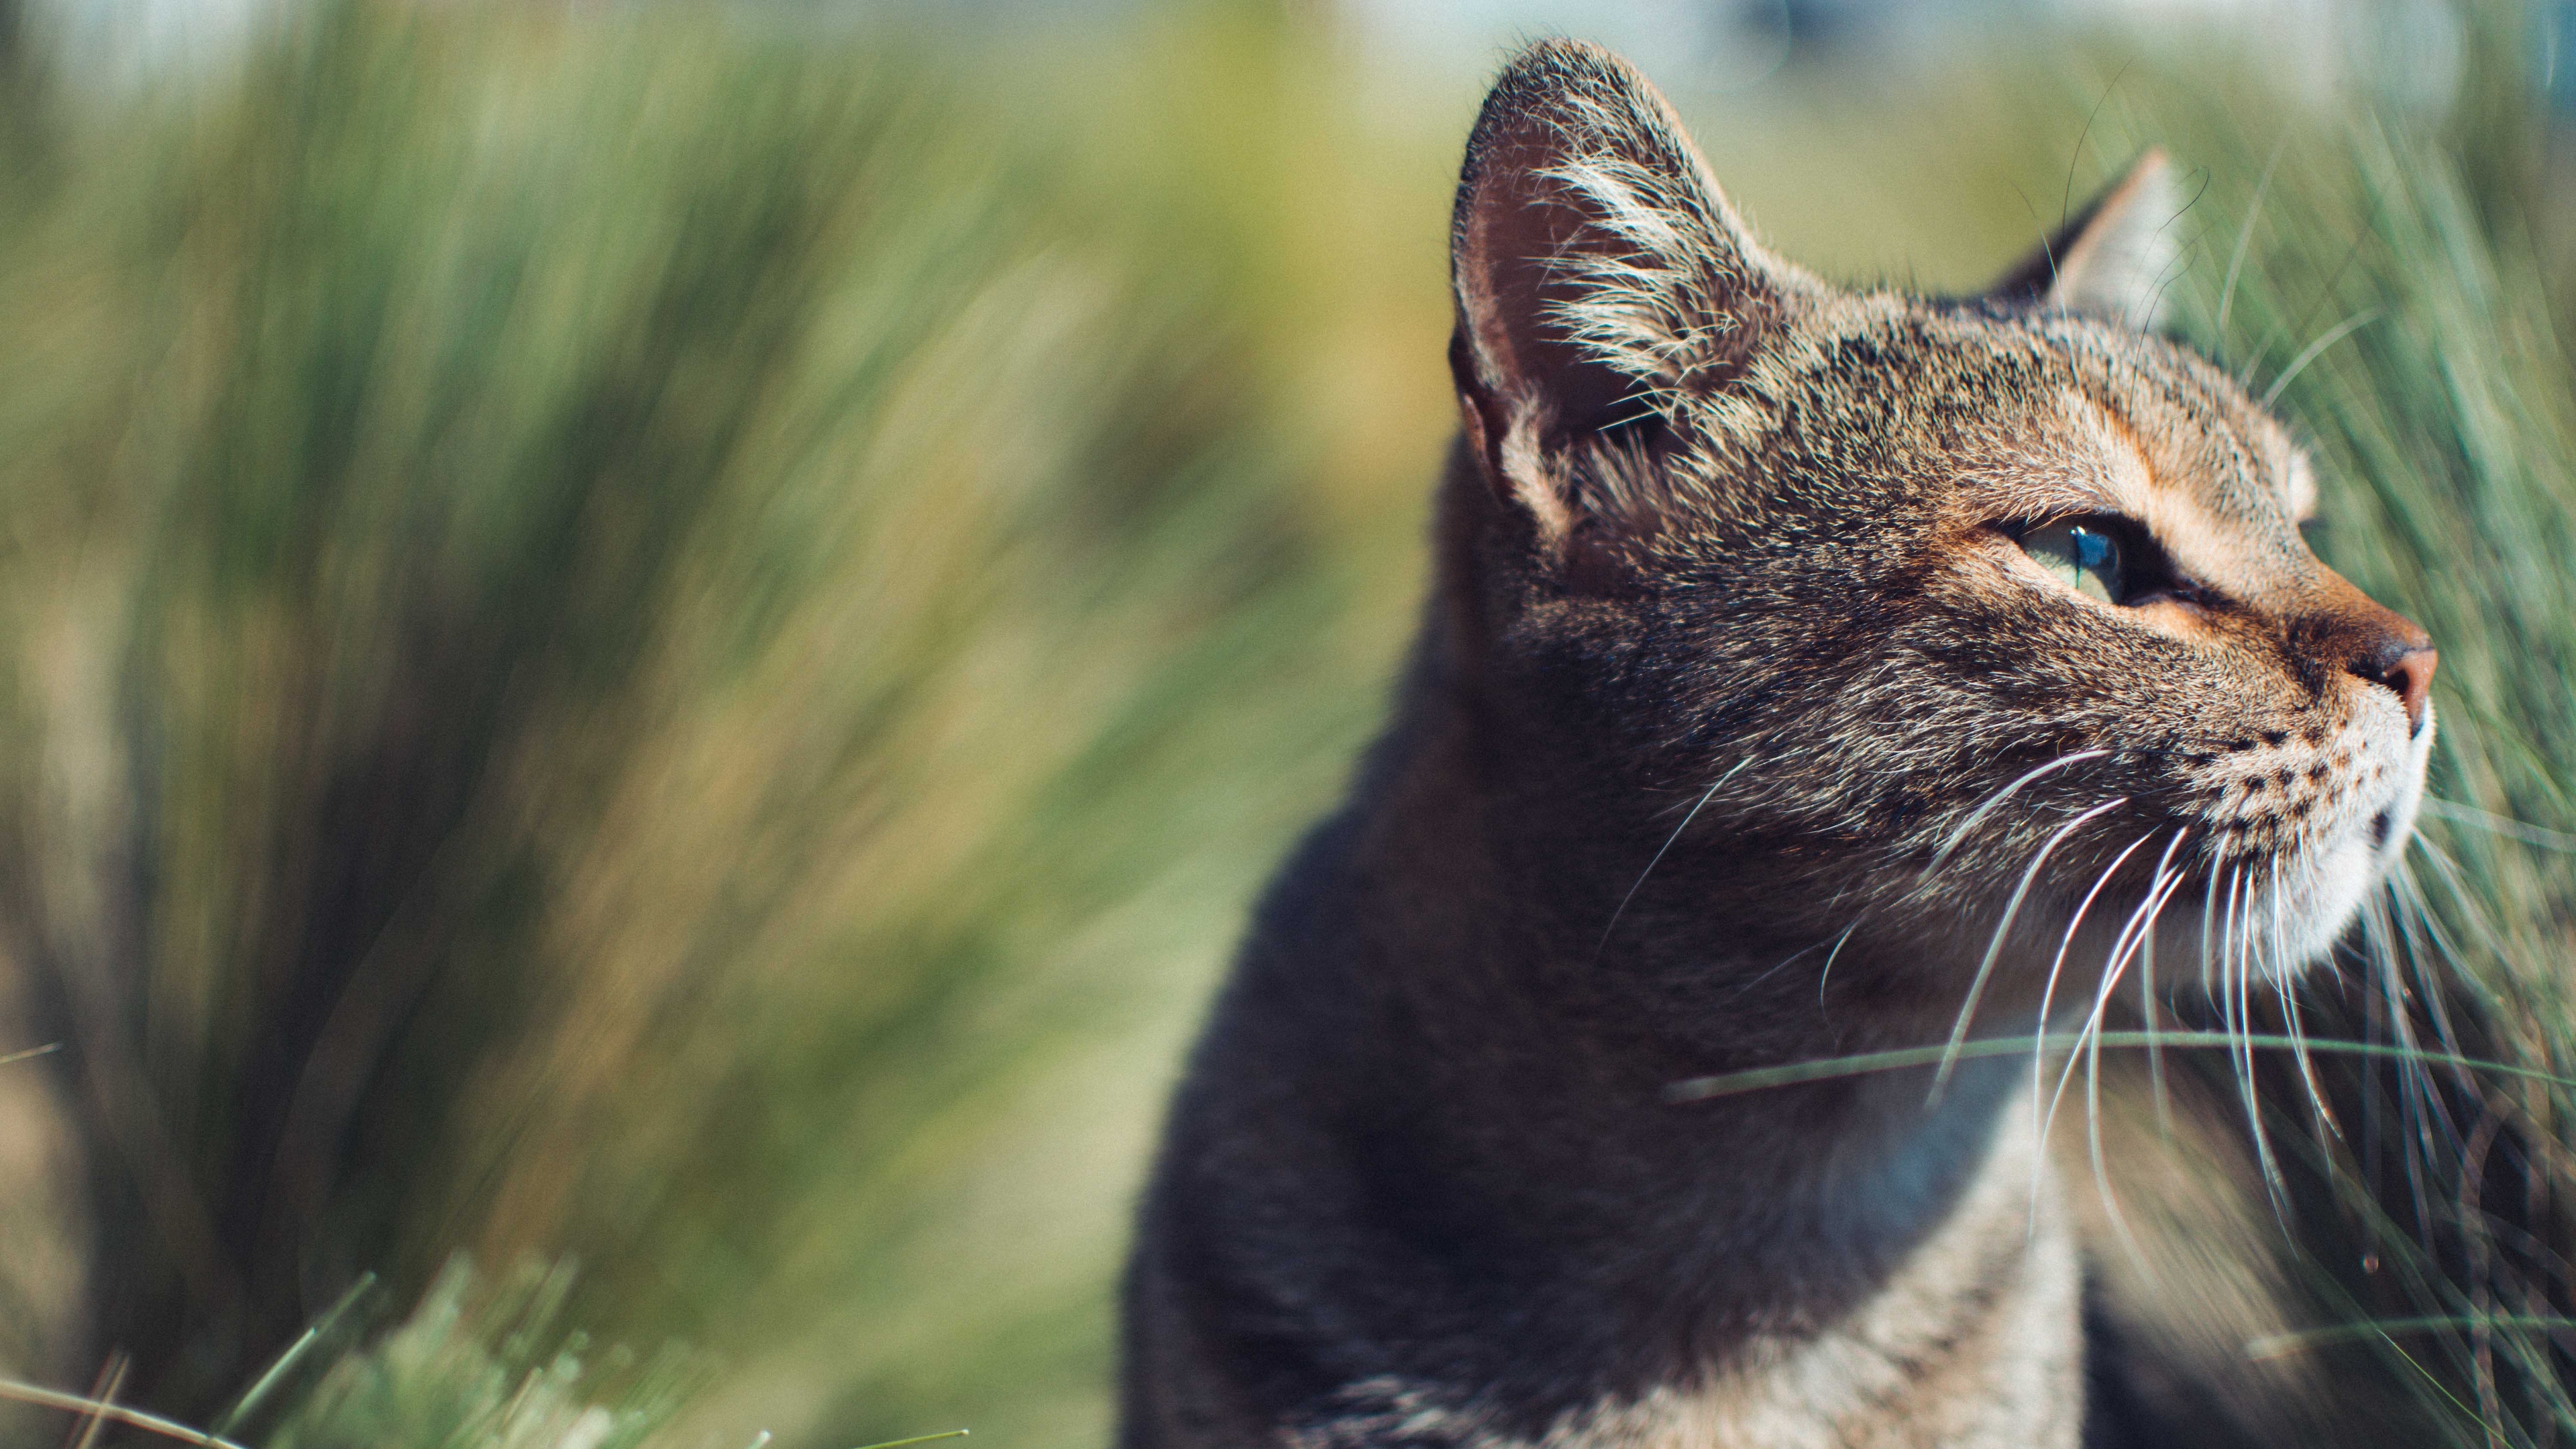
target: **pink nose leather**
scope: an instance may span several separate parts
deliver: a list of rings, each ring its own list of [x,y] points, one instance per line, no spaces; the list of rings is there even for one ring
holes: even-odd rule
[[[2362,676],[2393,690],[2402,700],[2410,725],[2410,736],[2422,730],[2429,699],[2429,687],[2438,659],[2437,651],[2430,647],[2407,648],[2396,657]]]

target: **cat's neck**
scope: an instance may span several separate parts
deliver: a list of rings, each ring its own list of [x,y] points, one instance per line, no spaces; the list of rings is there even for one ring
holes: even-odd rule
[[[1578,822],[1609,818],[1574,779],[1534,791],[1500,782],[1512,747],[1484,731],[1491,718],[1425,657],[1400,725],[1377,750],[1346,814],[1319,831],[1272,889],[1182,1097],[1140,1260],[1131,1382],[1149,1404],[1194,1361],[1259,1363],[1262,1373],[1179,1415],[1288,1414],[1312,1427],[1296,1443],[1579,1448],[1619,1444],[2070,1444],[2081,1401],[2074,1256],[2032,1128],[2026,1063],[1965,1061],[1933,1102],[1926,1072],[1873,1073],[1678,1104],[1665,1089],[1681,1078],[1888,1045],[1921,1028],[1915,1013],[1878,1017],[1740,989],[1775,963],[1778,936],[1643,890],[1638,929],[1604,929],[1632,876]],[[1686,896],[1698,886],[1687,861],[1670,878]]]
[[[1724,1274],[1733,1306],[1770,1294],[1766,1270],[1781,1277],[1780,1296],[1814,1298],[1823,1287],[1811,1251],[1862,1275],[1899,1255],[1943,1216],[1982,1162],[2029,1066],[1994,1060],[1958,1063],[1936,1094],[1928,1070],[1865,1073],[1696,1101],[1676,1101],[1668,1089],[1689,1078],[1923,1042],[1928,1018],[1909,1008],[1874,1015],[1865,1002],[1818,1007],[1817,969],[1835,944],[1851,980],[1886,979],[1864,937],[1814,944],[1717,907],[1699,919],[1629,861],[1653,842],[1634,836],[1624,849],[1574,837],[1550,791],[1502,791],[1486,773],[1496,755],[1462,711],[1433,709],[1398,739],[1351,843],[1353,879],[1382,1009],[1370,1015],[1377,1072],[1423,1152],[1544,1231],[1583,1237],[1648,1280],[1681,1269],[1696,1283]],[[1687,895],[1692,873],[1668,853],[1660,864]]]

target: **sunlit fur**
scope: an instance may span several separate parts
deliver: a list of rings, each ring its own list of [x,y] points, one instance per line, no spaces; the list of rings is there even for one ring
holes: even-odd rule
[[[1126,1442],[1135,1449],[1224,1444],[2072,1445],[2086,1429],[2075,1254],[2039,1136],[2070,1090],[2072,1068],[1957,1051],[1971,1038],[2101,1029],[2119,991],[2144,1011],[2178,990],[2209,1000],[2240,1037],[2257,993],[2323,956],[2406,845],[2431,739],[2423,636],[2317,562],[2297,529],[2316,484],[2292,437],[2222,372],[2128,323],[2153,313],[2156,161],[1991,295],[1952,301],[1831,287],[1757,245],[1649,86],[1600,51],[1549,43],[1505,71],[1471,138],[1454,233],[1462,435],[1440,495],[1436,597],[1392,726],[1351,795],[1273,886],[1178,1101],[1130,1278]],[[2019,548],[2023,527],[2074,517],[2118,519],[2170,583],[2110,604],[2077,594]],[[1659,1093],[1675,1080],[1934,1042],[1954,1051],[1937,1069],[1820,1081],[1676,1110]]]

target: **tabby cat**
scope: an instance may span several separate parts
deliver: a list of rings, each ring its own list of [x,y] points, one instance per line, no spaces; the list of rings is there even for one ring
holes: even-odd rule
[[[2113,1365],[2086,1332],[2086,1245],[2040,1136],[2059,1078],[2024,1049],[1677,1102],[1674,1083],[1850,1054],[2083,1028],[2119,1002],[2277,985],[2326,953],[2408,836],[2432,735],[2427,637],[2317,562],[2299,534],[2316,486],[2294,439],[2217,368],[2149,332],[2178,203],[2156,156],[1986,295],[1948,301],[1835,288],[1763,249],[1724,200],[1661,97],[1618,58],[1549,41],[1508,65],[1470,138],[1453,224],[1454,372],[1463,425],[1437,501],[1435,589],[1393,718],[1341,811],[1314,831],[1269,891],[1176,1100],[1127,1281],[1123,1443],[1131,1449],[1231,1446],[2056,1446],[2127,1441]]]

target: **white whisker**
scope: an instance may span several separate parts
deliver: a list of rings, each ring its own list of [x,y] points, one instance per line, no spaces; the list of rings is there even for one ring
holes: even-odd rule
[[[2032,1055],[2032,1090],[2035,1103],[2043,1090],[2046,1040],[2055,989],[2073,941],[2096,898],[2124,862],[2152,837],[2153,831],[2145,833],[2119,852],[2097,877],[2072,914],[2050,966],[2044,986],[2034,1030],[2035,1043]],[[2054,1102],[2049,1112],[2037,1122],[2038,1138],[2036,1147],[2043,1152],[2054,1115]]]
[[[2340,1138],[2340,1126],[2335,1121],[2316,1076],[2297,1002],[2298,983],[2283,978],[2277,984],[2287,1034],[2291,1040],[2293,1056],[2309,1099],[2313,1121],[2321,1134],[2329,1131]],[[2279,860],[2276,855],[2272,863],[2273,884],[2272,901],[2274,949],[2279,952],[2285,967],[2288,953]]]
[[[2462,1054],[2443,1005],[2438,982],[2432,980],[2426,960],[2437,952],[2457,962],[2426,904],[2411,869],[2403,861],[2390,873],[2399,909],[2406,970],[2423,988],[2424,1014],[2431,1020],[2442,1051],[2454,1058]],[[2433,1082],[2430,1065],[2426,1065],[2417,1088],[2424,1111],[2418,1125],[2424,1152],[2434,1152],[2433,1130],[2437,1128],[2454,1153],[2465,1151],[2465,1137]],[[2400,1016],[2406,1026],[2408,1048],[2421,1053],[2423,1044],[2414,1032],[2412,1015]],[[2474,1080],[2454,1066],[2455,1081],[2474,1092]],[[2399,985],[2405,997],[2411,1000],[2415,992],[2400,978]]]
[[[2164,887],[2159,897],[2151,885],[2151,907],[2135,945],[2140,964],[2139,1003],[2147,1045],[2151,1097],[2161,1134],[2170,1141],[2172,1131],[2171,1109],[2160,1043],[2157,1038],[2162,1010],[2156,979],[2155,928],[2167,901],[2182,888],[2184,877],[2177,871],[2171,885]],[[2179,831],[2157,870],[2162,878],[2173,856],[2189,834],[2188,827]]]
[[[1710,785],[1692,806],[1645,867],[1609,918],[1595,952],[1596,963],[1608,944],[1619,920],[1654,870],[1700,812],[1726,783],[1752,763],[1754,757],[1748,755]]]
[[[2405,919],[2405,868],[2402,860],[2387,880],[2381,923],[2384,951],[2379,993],[2389,1030],[2401,1050],[2397,1103],[2400,1115],[2398,1127],[2410,1195],[2419,1226],[2432,1222],[2429,1190],[2424,1179],[2424,1166],[2433,1144],[2427,1114],[2438,1109],[2429,1075],[2415,1054],[2419,1046],[2405,999],[2406,985],[2397,956],[2407,949],[2411,930]]]
[[[2107,749],[2096,748],[2072,753],[2032,769],[1995,792],[1973,810],[1950,834],[1917,879],[1917,886],[1938,871],[1962,840],[1989,814],[2025,786],[2057,770],[2086,760],[2105,757],[2110,753]]]
[[[2201,920],[2200,959],[2200,985],[2204,993],[2213,992],[2213,972],[2216,964],[2213,955],[2213,937],[2217,920],[2217,891],[2219,878],[2215,856],[2206,883]]]
[[[2473,807],[2427,795],[2420,797],[2421,812],[2453,823],[2466,825],[2526,844],[2554,851],[2576,853],[2576,834],[2549,829]]]
[[[2148,891],[2113,942],[2095,1000],[2048,1103],[2041,1129],[2043,1142],[2073,1075],[2078,1054],[2088,1054],[2098,1082],[2099,1038],[2121,975],[2152,931],[2155,920],[2172,894],[2180,888],[2182,877],[2166,875],[2172,859],[2189,832],[2179,828],[2158,863]],[[2098,1134],[2098,1120],[2092,1126]]]
[[[2485,949],[2498,963],[2509,963],[2514,953],[2504,943],[2502,935],[2466,883],[2466,873],[2439,845],[2417,834],[2408,842],[2421,849],[2435,868],[2436,875],[2450,895],[2464,922]],[[2466,967],[2466,959],[2444,941],[2445,952],[2454,967]]]
[[[1862,922],[1856,918],[1837,939],[1819,974],[1817,993],[1820,1015],[1824,1012],[1826,987],[1832,970],[1842,948]]]
[[[2253,893],[2245,888],[2243,865],[2231,869],[2220,968],[2220,1004],[2224,1029],[2234,1043],[2230,1055],[2258,1162],[2276,1217],[2286,1225],[2285,1187],[2261,1120],[2259,1089],[2252,1046],[2249,981],[2254,969]]]
[[[2094,818],[2127,803],[2126,797],[2119,797],[2081,813],[2057,829],[2037,851],[2009,899],[1984,958],[1973,978],[1935,1074],[1929,1100],[1937,1101],[1956,1060],[1956,1054],[1970,1026],[1979,999],[2031,885],[2053,851],[2077,829]]]

